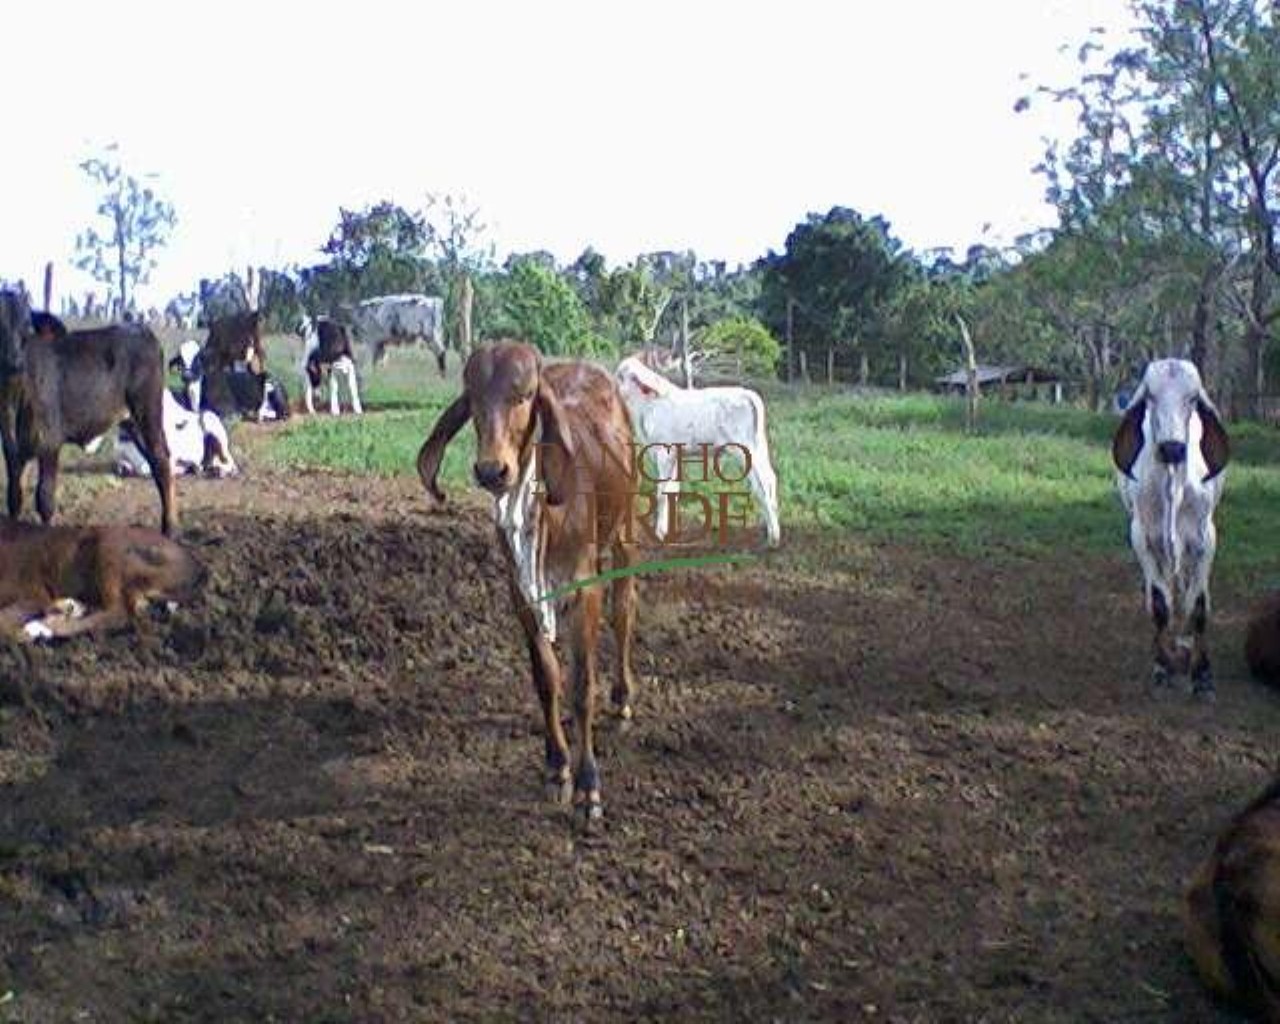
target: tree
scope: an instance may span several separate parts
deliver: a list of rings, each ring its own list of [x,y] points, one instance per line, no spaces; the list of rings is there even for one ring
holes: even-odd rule
[[[785,335],[789,303],[798,311],[793,320],[794,339],[798,347],[817,351],[829,347],[860,351],[864,367],[879,351],[888,305],[896,290],[908,280],[912,263],[890,231],[889,223],[879,216],[868,219],[848,208],[834,207],[825,215],[811,214],[788,235],[783,254],[771,251],[760,261],[762,321],[776,334]]]
[[[1260,0],[1138,0],[1133,5],[1140,45],[1106,55],[1096,38],[1080,47],[1081,81],[1067,88],[1038,90],[1079,106],[1078,136],[1065,147],[1051,146],[1041,167],[1062,221],[1062,232],[1075,236],[1075,246],[1092,247],[1108,271],[1118,271],[1129,284],[1121,290],[1081,262],[1071,278],[1081,288],[1110,287],[1109,324],[1094,323],[1119,340],[1130,350],[1163,348],[1167,355],[1189,354],[1228,396],[1234,380],[1246,393],[1246,408],[1253,413],[1265,385],[1266,351],[1280,313],[1274,294],[1280,262],[1276,232],[1280,214],[1280,7]],[[1243,340],[1241,356],[1232,357],[1232,338]]]
[[[331,258],[328,265],[304,271],[302,275],[315,311],[332,310],[341,305],[378,295],[429,290],[436,283],[427,255],[433,236],[423,215],[386,200],[360,210],[339,209],[339,221],[320,250]]]
[[[494,262],[493,246],[482,241],[487,228],[481,219],[481,211],[463,196],[428,194],[423,218],[445,282],[447,315],[459,354],[465,360],[469,355],[472,341],[471,326],[475,320],[472,307],[477,295],[474,278],[488,270]]]
[[[503,290],[503,333],[511,333],[528,341],[547,354],[579,356],[601,354],[606,345],[592,332],[588,313],[571,285],[541,261],[517,258],[511,265]]]
[[[92,225],[76,238],[76,265],[115,292],[121,312],[129,309],[133,291],[140,285],[146,284],[157,262],[153,254],[165,245],[176,222],[175,209],[153,190],[123,169],[114,144],[107,147],[103,156],[89,158],[80,164],[81,169],[103,191],[96,211],[103,223]]]
[[[757,319],[746,317],[734,317],[718,321],[700,334],[697,347],[707,363],[713,366],[730,363],[738,376],[773,376],[781,357],[781,347],[777,339]]]

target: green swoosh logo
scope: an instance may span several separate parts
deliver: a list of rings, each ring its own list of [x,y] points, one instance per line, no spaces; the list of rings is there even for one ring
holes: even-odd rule
[[[748,553],[723,553],[717,554],[653,561],[609,570],[591,577],[573,581],[540,596],[535,603],[558,599],[581,589],[601,583],[639,574],[720,564],[731,564],[759,560],[759,555]]]

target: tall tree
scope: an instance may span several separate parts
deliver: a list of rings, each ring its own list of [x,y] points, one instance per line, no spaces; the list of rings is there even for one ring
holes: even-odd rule
[[[456,347],[464,360],[469,355],[472,342],[470,334],[471,324],[478,319],[473,314],[472,304],[476,294],[475,277],[489,269],[494,261],[493,245],[484,240],[487,230],[480,209],[463,196],[433,193],[428,195],[423,217],[445,282],[447,313]]]
[[[761,309],[764,322],[776,335],[785,336],[789,304],[795,305],[794,335],[797,346],[814,352],[829,347],[860,352],[864,365],[879,351],[890,302],[896,290],[908,281],[913,263],[883,217],[866,218],[853,210],[837,206],[824,215],[811,214],[791,231],[782,254],[771,251],[758,264],[761,274]]]
[[[89,227],[77,237],[77,267],[88,272],[115,293],[121,313],[129,309],[132,295],[137,286],[146,284],[157,263],[155,253],[166,244],[176,221],[175,209],[152,189],[123,168],[118,155],[118,147],[114,144],[106,147],[103,155],[86,159],[79,166],[102,192],[96,212],[101,222]]]

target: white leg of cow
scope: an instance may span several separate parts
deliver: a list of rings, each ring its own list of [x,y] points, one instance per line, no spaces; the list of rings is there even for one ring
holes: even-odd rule
[[[301,372],[301,381],[305,407],[308,414],[315,416],[315,411],[313,393],[310,378],[305,369]]]
[[[363,409],[359,394],[356,367],[353,360],[344,358],[346,378],[354,415],[362,415]]]
[[[652,450],[658,482],[655,486],[656,498],[658,505],[655,523],[655,536],[660,540],[664,540],[669,532],[671,506],[678,505],[679,485],[677,477],[677,456],[668,452],[663,447],[656,447]]]
[[[338,387],[338,372],[336,364],[330,367],[329,376],[329,396],[330,414],[336,417],[341,415],[341,411]]]
[[[751,471],[749,475],[749,486],[756,499],[760,503],[764,517],[769,546],[776,547],[780,541],[780,529],[776,474],[768,459],[767,449],[760,452],[758,457],[753,457]]]

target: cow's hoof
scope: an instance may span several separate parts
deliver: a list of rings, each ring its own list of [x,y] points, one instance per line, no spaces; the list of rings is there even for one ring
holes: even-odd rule
[[[581,823],[582,829],[586,834],[593,834],[599,831],[603,826],[604,817],[602,803],[599,790],[586,794],[581,793],[577,794],[578,800],[576,811]]]
[[[1214,703],[1216,699],[1216,689],[1212,674],[1207,671],[1195,673],[1192,679],[1192,697],[1196,700],[1203,703]]]
[[[548,778],[545,787],[546,798],[550,802],[557,805],[566,805],[572,802],[573,794],[573,788],[571,780],[567,777],[552,776]]]

